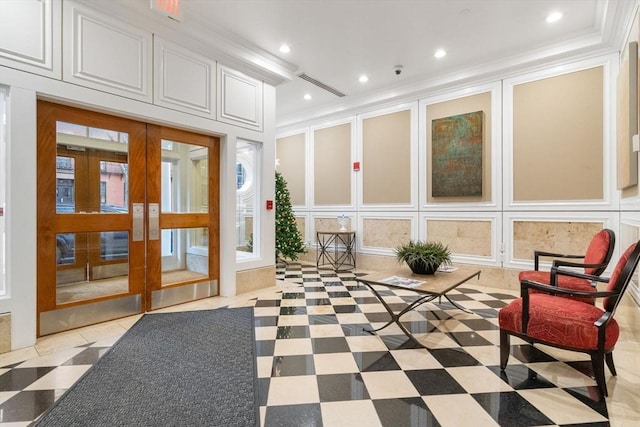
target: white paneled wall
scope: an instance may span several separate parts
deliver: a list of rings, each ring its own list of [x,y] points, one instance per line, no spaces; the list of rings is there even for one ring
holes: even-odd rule
[[[154,36],[154,104],[209,118],[215,119],[215,92],[216,62],[172,43],[160,37]]]
[[[218,85],[220,94],[218,98],[218,120],[258,130],[262,130],[263,119],[262,82],[230,68],[223,66],[218,66]]]
[[[81,3],[70,0],[26,0],[22,1],[0,1],[0,65],[42,75],[86,87],[261,132],[264,120],[264,82],[242,72],[219,63],[216,59],[191,50],[139,26],[90,7],[90,3]]]
[[[152,34],[116,19],[93,11],[74,2],[65,2],[63,14],[63,77],[65,81],[135,99],[148,102],[152,102],[152,53],[153,43]]]
[[[533,262],[526,243],[515,239],[516,224],[521,230],[531,224],[537,235],[529,235],[530,242],[546,241],[545,232],[569,233],[578,242],[588,240],[593,227],[606,227],[614,230],[618,236],[614,261],[622,249],[640,238],[640,195],[624,199],[615,186],[614,113],[611,100],[617,72],[617,55],[608,55],[566,62],[563,66],[525,72],[519,75],[431,95],[428,91],[414,99],[401,99],[394,105],[385,104],[376,109],[370,106],[361,112],[318,118],[309,122],[281,129],[279,138],[303,134],[307,153],[314,151],[313,131],[318,128],[350,122],[354,126],[352,139],[353,161],[362,161],[363,120],[408,108],[413,112],[411,120],[411,203],[405,204],[365,205],[362,200],[363,180],[360,172],[352,171],[350,184],[356,189],[355,206],[316,206],[312,203],[314,171],[309,160],[306,164],[306,204],[293,206],[297,217],[306,217],[306,240],[314,245],[315,222],[342,214],[351,218],[352,230],[357,232],[359,254],[393,256],[395,236],[391,232],[410,233],[407,238],[424,240],[429,239],[428,224],[451,228],[440,233],[461,231],[450,239],[472,250],[453,254],[454,261],[518,270],[532,268]],[[603,67],[603,110],[602,197],[596,200],[573,200],[516,202],[513,193],[513,86],[525,82],[536,81],[596,67]],[[491,129],[491,138],[483,142],[490,145],[490,155],[487,159],[491,167],[490,197],[476,201],[430,201],[425,183],[429,176],[426,139],[428,123],[426,111],[429,106],[484,93],[491,93],[491,120],[485,124]],[[632,292],[640,297],[640,289],[637,284]],[[456,227],[455,221],[468,225]],[[408,225],[403,228],[399,225],[402,220]],[[574,243],[573,247],[581,247],[582,243]]]
[[[275,116],[275,85],[290,76],[283,65],[270,69],[268,59],[263,67],[239,54],[243,49],[233,46],[227,51],[207,50],[208,44],[171,30],[168,25],[159,25],[145,18],[116,13],[108,7],[121,2],[103,1],[45,0],[0,0],[0,85],[8,86],[9,96],[8,133],[7,204],[12,206],[13,220],[7,214],[7,294],[0,297],[0,313],[11,313],[11,348],[15,349],[35,344],[37,285],[35,264],[36,148],[36,100],[42,98],[87,108],[105,110],[113,114],[219,136],[221,141],[220,160],[221,170],[220,293],[226,296],[236,295],[236,271],[267,271],[273,274],[274,244],[273,212],[266,212],[259,227],[263,231],[262,258],[238,264],[235,254],[235,223],[223,219],[233,217],[236,204],[226,202],[235,198],[236,141],[240,139],[259,143],[265,159],[274,158]],[[265,162],[260,179],[264,182],[260,197],[264,200],[274,198],[273,162]],[[232,62],[239,70],[223,66],[217,54]]]
[[[60,79],[62,74],[61,69],[60,45],[61,23],[60,17],[61,11],[61,2],[57,0],[42,0],[38,1],[0,1],[0,65],[22,69],[32,73]]]

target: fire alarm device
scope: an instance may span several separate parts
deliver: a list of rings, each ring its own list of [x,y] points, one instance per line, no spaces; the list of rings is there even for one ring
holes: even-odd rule
[[[273,200],[267,200],[266,203],[266,209],[268,210],[272,210],[273,208]]]
[[[353,170],[355,171],[359,171],[360,169],[360,162],[358,161],[353,163]]]

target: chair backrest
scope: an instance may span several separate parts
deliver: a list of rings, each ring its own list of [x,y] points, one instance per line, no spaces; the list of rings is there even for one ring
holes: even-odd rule
[[[603,264],[604,266],[600,268],[585,268],[585,273],[598,276],[602,274],[606,268],[612,256],[615,244],[615,235],[613,231],[609,229],[603,229],[594,235],[586,251],[584,261],[587,264]]]
[[[603,308],[607,311],[613,313],[620,301],[627,287],[633,278],[633,274],[640,260],[640,240],[627,248],[619,260],[611,276],[607,285],[607,290],[619,292],[617,296],[603,298]]]

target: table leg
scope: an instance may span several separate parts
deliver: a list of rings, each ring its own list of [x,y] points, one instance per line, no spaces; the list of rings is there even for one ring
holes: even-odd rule
[[[410,338],[419,343],[419,342],[411,333],[400,321],[400,317],[420,305],[433,300],[439,296],[437,295],[425,295],[417,299],[410,304],[398,313],[395,313],[383,298],[372,285],[366,282],[361,282],[371,290],[372,292],[381,303],[391,317],[391,320],[381,327],[369,330],[364,328],[364,330],[371,333],[379,331],[394,323]]]
[[[473,311],[469,310],[452,300],[445,294],[446,295],[443,295],[452,305],[461,310],[469,314],[474,314]]]

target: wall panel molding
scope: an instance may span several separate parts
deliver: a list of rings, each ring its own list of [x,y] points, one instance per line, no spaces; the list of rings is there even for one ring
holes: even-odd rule
[[[580,61],[562,66],[535,72],[504,80],[503,91],[503,123],[504,201],[506,210],[541,211],[562,210],[605,210],[618,208],[618,198],[616,197],[614,169],[612,164],[614,151],[613,140],[613,125],[612,97],[615,92],[615,76],[617,69],[617,58],[613,55]],[[535,200],[516,200],[514,145],[514,88],[519,85],[538,82],[557,77],[563,77],[597,68],[602,68],[602,146],[596,156],[592,156],[589,160],[599,159],[601,167],[602,197],[581,199],[580,198],[570,199],[566,197],[561,200],[549,200],[542,197]],[[568,153],[555,150],[553,155],[548,157],[549,161],[539,166],[539,173],[527,178],[534,181],[537,176],[546,178],[553,172],[555,177],[560,170],[555,165],[560,160],[571,163],[572,168],[587,177],[593,172],[573,159],[575,152]],[[586,180],[575,185],[587,185]],[[567,180],[561,180],[565,185]]]
[[[152,34],[139,29],[109,16],[104,15],[67,0],[64,11],[63,24],[64,35],[63,40],[63,79],[68,82],[147,102],[152,102],[151,82],[152,78]]]
[[[278,136],[275,143],[276,153],[276,171],[280,172],[287,183],[293,209],[298,210],[306,208],[310,203],[312,188],[308,171],[311,166],[310,152],[309,133],[308,129],[302,129],[284,135]]]
[[[172,43],[154,35],[154,104],[209,118],[215,119],[215,101],[216,62]]]
[[[39,1],[0,1],[0,65],[19,69],[29,72],[58,79],[62,77],[61,64],[61,0],[41,0]]]
[[[419,158],[420,206],[422,210],[434,211],[468,210],[472,205],[474,210],[496,210],[502,203],[502,168],[497,165],[502,165],[501,128],[502,119],[501,110],[502,86],[500,80],[491,83],[428,98],[419,101]],[[423,184],[431,181],[427,158],[431,156],[430,150],[431,144],[427,139],[430,132],[431,122],[427,120],[427,114],[429,107],[435,104],[451,104],[452,114],[462,114],[470,112],[475,108],[479,108],[477,97],[488,93],[491,98],[489,103],[486,107],[484,125],[487,138],[483,141],[485,153],[483,160],[483,166],[487,168],[484,172],[483,179],[488,182],[483,182],[483,188],[487,190],[488,196],[483,195],[482,200],[457,200],[449,198],[445,200],[439,200],[428,197],[429,185]]]
[[[412,102],[378,110],[357,116],[356,153],[355,161],[361,161],[361,170],[358,174],[358,208],[363,211],[397,211],[418,210],[418,182],[414,178],[418,173],[418,159],[417,118],[418,102]],[[381,125],[392,122],[395,130],[401,130],[404,135],[397,135],[392,131],[387,134],[381,133]],[[404,113],[408,113],[408,128],[403,130]],[[399,171],[399,175],[392,173]]]
[[[356,129],[355,116],[344,120],[332,122],[319,126],[310,127],[310,148],[313,153],[311,157],[309,176],[315,177],[311,180],[313,209],[342,211],[355,209],[356,197],[356,177],[358,173],[352,170],[352,162],[355,157],[355,147],[353,143],[355,139]]]
[[[552,244],[564,245],[571,248],[571,253],[567,250],[556,250],[559,252],[580,254],[585,251],[593,235],[601,228],[609,228],[615,231],[618,238],[619,230],[619,214],[614,212],[508,212],[504,214],[503,228],[505,261],[504,267],[520,269],[533,269],[533,249],[555,251],[543,242],[548,241]],[[529,223],[532,228],[526,232],[526,240],[532,249],[518,258],[516,251],[522,252],[522,248],[516,249],[516,228],[515,223],[522,225]],[[617,242],[612,260],[618,259],[619,242]],[[550,269],[550,261],[541,262],[541,268]],[[548,227],[543,224],[549,223]],[[565,237],[563,233],[568,233]]]
[[[218,70],[217,85],[218,89],[217,104],[217,114],[218,120],[232,124],[258,130],[262,130],[263,122],[263,112],[262,105],[263,91],[262,82],[230,68],[218,64]]]
[[[418,213],[390,212],[360,212],[357,216],[357,227],[355,230],[358,243],[358,251],[363,253],[379,255],[395,256],[394,249],[398,246],[411,240],[418,240],[419,230],[418,217]]]
[[[485,255],[477,253],[465,253],[456,249],[455,245],[450,246],[453,261],[480,265],[501,266],[502,262],[502,246],[501,213],[481,212],[457,212],[425,212],[420,214],[420,239],[425,240],[450,241],[467,247],[474,246],[483,250],[489,249],[489,253]],[[451,230],[441,230],[443,236],[431,235],[428,230],[428,221],[460,222],[461,226],[457,229]],[[484,223],[490,228],[485,235],[483,228]],[[455,235],[447,236],[448,232],[455,232]],[[477,225],[481,226],[479,231]]]

